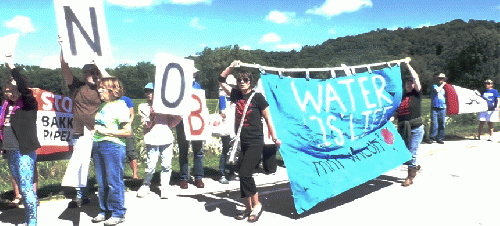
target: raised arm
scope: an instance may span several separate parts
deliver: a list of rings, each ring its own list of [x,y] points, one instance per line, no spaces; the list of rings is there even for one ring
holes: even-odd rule
[[[73,83],[74,77],[69,67],[68,63],[65,62],[62,50],[61,48],[60,58],[62,73],[65,81],[68,86],[72,85]]]
[[[406,63],[408,67],[410,72],[413,79],[413,83],[415,84],[415,88],[417,92],[420,92],[421,90],[421,85],[418,74],[416,72],[411,66],[409,62],[410,60],[408,57]]]
[[[227,84],[226,81],[227,76],[229,75],[233,67],[240,67],[241,62],[237,60],[236,60],[232,62],[230,66],[225,69],[221,74],[218,80],[220,85],[224,92],[228,95],[230,95],[232,88],[232,87]]]

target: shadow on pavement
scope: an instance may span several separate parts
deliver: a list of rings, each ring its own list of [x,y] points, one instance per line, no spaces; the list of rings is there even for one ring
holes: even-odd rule
[[[264,211],[278,214],[291,219],[299,219],[317,213],[332,209],[358,199],[389,186],[402,183],[402,179],[390,176],[382,175],[376,178],[340,194],[334,197],[321,202],[311,209],[301,214],[297,214],[294,205],[293,195],[289,183],[274,184],[259,186],[259,198],[264,207]],[[239,190],[230,190],[221,192],[192,195],[179,195],[179,197],[186,197],[195,199],[199,202],[204,202],[206,211],[210,213],[219,209],[222,215],[233,218],[237,213],[237,207],[242,210],[243,206]]]
[[[61,214],[58,218],[63,220],[67,220],[72,222],[72,225],[77,226],[75,225],[80,225],[80,216],[82,212],[87,214],[88,216],[93,217],[97,216],[97,213],[98,215],[100,209],[98,203],[98,199],[96,195],[92,195],[89,197],[91,202],[78,208],[66,208]],[[82,224],[86,224],[89,222],[85,222]]]

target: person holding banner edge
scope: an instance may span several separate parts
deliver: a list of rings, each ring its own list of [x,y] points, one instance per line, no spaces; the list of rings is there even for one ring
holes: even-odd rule
[[[262,155],[264,145],[264,141],[261,117],[263,116],[271,133],[272,139],[279,148],[281,141],[277,138],[273,123],[270,119],[268,104],[264,97],[261,93],[255,93],[248,108],[246,115],[242,115],[247,101],[255,91],[251,89],[252,79],[251,73],[246,71],[239,71],[237,78],[237,87],[233,90],[226,82],[226,77],[234,67],[240,67],[241,61],[233,61],[230,66],[222,72],[218,80],[224,91],[230,96],[230,100],[237,104],[236,111],[235,124],[239,125],[239,121],[243,120],[243,127],[240,135],[241,143],[241,155],[238,162],[240,181],[240,188],[241,196],[244,200],[245,210],[237,214],[234,218],[241,220],[248,218],[248,222],[256,222],[262,213],[262,205],[259,200],[256,184],[252,176],[253,171],[260,160]]]
[[[488,126],[488,130],[489,134],[488,141],[490,141],[493,135],[494,129],[493,123],[499,121],[499,113],[497,108],[498,106],[498,99],[500,96],[497,90],[493,88],[493,80],[488,79],[483,82],[487,90],[481,96],[487,101],[488,107],[488,111],[480,112],[479,115],[478,138],[480,141],[481,132],[482,134],[484,122],[487,122]]]
[[[21,68],[14,68],[13,64],[9,61],[8,65],[11,69],[12,79],[3,86],[3,93],[6,98],[2,105],[0,112],[0,141],[1,149],[6,151],[9,167],[13,176],[19,187],[22,195],[26,213],[25,218],[26,225],[37,225],[37,196],[33,188],[33,179],[35,164],[37,157],[36,150],[41,147],[37,137],[37,133],[36,122],[37,118],[38,104],[32,92],[28,87],[28,81],[26,77],[20,73]]]
[[[440,73],[439,75],[435,77],[436,84],[432,85],[431,96],[431,133],[429,138],[428,143],[432,144],[434,140],[435,141],[440,144],[444,144],[445,129],[446,119],[446,92],[444,88],[446,84],[447,79],[444,73]]]
[[[417,164],[418,149],[423,139],[424,133],[424,127],[421,115],[421,101],[422,97],[421,90],[421,86],[418,75],[410,65],[408,60],[406,64],[412,77],[406,77],[404,80],[404,92],[401,103],[396,112],[398,120],[397,127],[398,125],[398,131],[405,142],[406,146],[412,155],[412,159],[408,163],[408,175],[402,186],[406,187],[411,185],[421,167],[421,166]]]

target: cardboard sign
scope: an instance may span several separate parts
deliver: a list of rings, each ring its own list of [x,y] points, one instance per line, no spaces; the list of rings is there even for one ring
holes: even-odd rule
[[[189,107],[190,111],[188,115],[183,118],[184,129],[186,137],[186,140],[206,140],[211,138],[212,132],[211,127],[209,124],[210,119],[207,106],[206,107],[205,91],[198,89],[193,89],[190,101],[191,103]]]
[[[84,1],[74,0],[54,0],[54,3],[58,28],[62,41],[62,49],[66,62],[72,67],[79,67],[94,60],[105,66],[110,65],[112,57],[106,25],[102,0],[88,0]]]
[[[69,97],[57,95],[45,90],[34,88],[33,91],[38,103],[37,122],[37,136],[41,146],[37,151],[38,156],[37,159],[41,161],[48,160],[54,160],[71,156],[72,150],[73,122],[72,105],[72,101]]]
[[[170,55],[161,55],[156,60],[156,69],[155,82],[153,106],[156,112],[164,114],[177,115],[185,115],[190,113],[189,106],[192,92],[192,88],[194,68],[194,61]]]

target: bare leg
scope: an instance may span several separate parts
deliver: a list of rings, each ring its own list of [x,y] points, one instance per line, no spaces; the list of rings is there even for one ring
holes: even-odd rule
[[[482,133],[484,122],[485,121],[481,121],[479,122],[478,131],[478,138],[480,141],[480,137]]]
[[[19,190],[19,188],[17,184],[12,175],[10,175],[10,179],[13,189],[14,195],[13,199],[15,200],[16,199],[20,199],[21,197]]]
[[[129,165],[133,172],[133,179],[138,179],[138,173],[137,175],[138,168],[138,164],[136,159],[134,159],[130,161],[129,164]]]
[[[494,122],[488,122],[489,133],[490,137],[490,139],[489,137],[490,140],[493,135],[494,130],[493,123]]]

